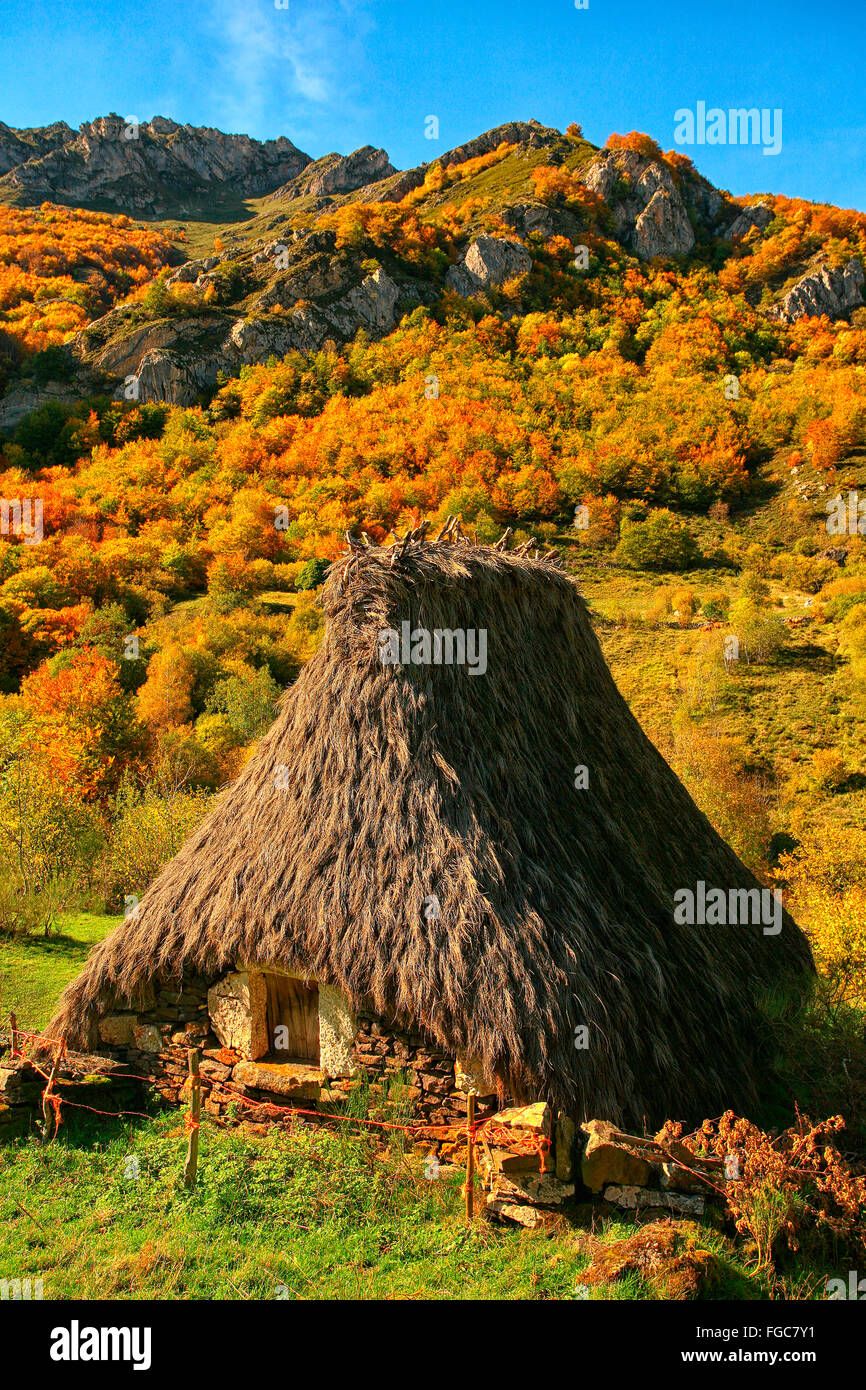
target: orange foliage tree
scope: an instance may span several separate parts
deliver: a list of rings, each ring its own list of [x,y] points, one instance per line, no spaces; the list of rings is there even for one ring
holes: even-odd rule
[[[25,350],[34,351],[63,342],[95,316],[106,311],[114,302],[150,280],[171,258],[171,245],[161,232],[135,226],[130,218],[61,207],[46,203],[39,208],[18,209],[0,206],[0,327]]]

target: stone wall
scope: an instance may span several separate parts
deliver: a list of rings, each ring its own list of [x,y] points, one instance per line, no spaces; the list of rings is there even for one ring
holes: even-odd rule
[[[418,1121],[435,1125],[448,1125],[466,1117],[468,1083],[457,1065],[456,1057],[440,1050],[420,1033],[401,1030],[395,1023],[382,1021],[371,1012],[361,1012],[352,1055],[358,1067],[379,1090],[401,1078],[406,1082],[406,1096]],[[497,1100],[494,1096],[488,1105],[485,1097],[478,1103],[477,1114],[482,1115],[496,1108]],[[336,1082],[337,1089],[348,1090],[351,1084]]]
[[[211,1036],[207,1007],[207,991],[211,981],[200,975],[186,972],[180,984],[155,982],[136,1001],[138,1009],[119,1009],[105,1014],[98,1022],[99,1051],[126,1064],[131,1073],[152,1079],[154,1086],[166,1100],[177,1102],[188,1074],[188,1048],[205,1048]]]
[[[99,1023],[103,1052],[97,1056],[64,1055],[53,1086],[60,1100],[108,1113],[140,1108],[149,1083],[169,1103],[185,1104],[189,1099],[188,1048],[199,1049],[203,1109],[227,1123],[291,1123],[294,1111],[345,1100],[357,1086],[368,1086],[372,1095],[371,1116],[394,1120],[393,1111],[385,1107],[386,1093],[406,1103],[407,1123],[425,1126],[411,1141],[436,1174],[442,1165],[466,1164],[467,1087],[486,1084],[476,1065],[448,1055],[422,1035],[363,1010],[353,1024],[357,1030],[350,1053],[345,1052],[346,1015],[336,1021],[335,1034],[343,1040],[334,1063],[339,1077],[318,1066],[250,1059],[222,1045],[211,1031],[206,1000],[214,981],[189,973],[179,986],[158,983],[137,1001],[140,1008],[106,1014]],[[606,1121],[588,1120],[577,1129],[572,1119],[541,1102],[503,1109],[506,1096],[479,1097],[475,1117],[486,1122],[477,1133],[476,1163],[485,1212],[492,1218],[533,1227],[576,1197],[606,1215],[624,1214],[636,1219],[702,1216],[707,1201],[718,1200],[728,1175],[720,1158],[697,1157],[679,1140],[625,1134]],[[0,1036],[0,1141],[41,1130],[44,1077],[27,1058],[9,1056],[8,1040]],[[336,998],[327,1005],[335,1014],[343,1007]]]
[[[124,1074],[124,1068],[110,1059],[66,1052],[55,1072],[52,1091],[64,1105],[72,1108],[85,1107],[91,1112],[115,1114],[130,1108],[141,1109],[142,1087]],[[11,1039],[0,1037],[0,1142],[30,1134],[44,1134],[42,1099],[47,1080],[48,1065],[41,1057],[39,1070],[28,1057],[11,1055]],[[54,1112],[52,1108],[48,1113],[50,1132],[54,1130]],[[61,1122],[65,1114],[61,1106]]]
[[[420,1033],[408,1031],[364,1011],[356,1020],[340,991],[320,984],[320,1066],[260,1062],[245,1056],[239,1048],[224,1046],[211,1027],[207,998],[223,981],[188,972],[180,984],[156,982],[138,998],[136,1009],[117,1009],[104,1015],[98,1024],[100,1052],[127,1064],[129,1072],[152,1078],[156,1090],[170,1103],[184,1102],[187,1097],[188,1049],[199,1048],[204,1110],[231,1120],[266,1118],[244,1099],[260,1104],[315,1106],[316,1101],[339,1102],[358,1086],[370,1082],[374,1097],[402,1077],[414,1122],[442,1126],[465,1120],[467,1090],[478,1080],[478,1070],[441,1051]],[[498,1102],[496,1096],[479,1100],[477,1114],[491,1113]]]
[[[203,1111],[226,1122],[290,1122],[293,1108],[316,1110],[321,1103],[340,1106],[357,1087],[370,1087],[371,1117],[393,1120],[393,1112],[385,1097],[405,1103],[406,1123],[431,1127],[418,1141],[426,1152],[446,1162],[462,1161],[458,1151],[464,1146],[468,1091],[493,1091],[476,1060],[446,1053],[422,1033],[363,1009],[356,1018],[339,990],[320,985],[320,1065],[251,1058],[239,1047],[226,1047],[212,1029],[208,1000],[227,975],[216,977],[186,971],[180,981],[153,981],[135,1000],[136,1008],[109,1007],[98,1021],[99,1059],[91,1060],[112,1070],[116,1079],[124,1073],[144,1079],[168,1104],[185,1105],[189,1098],[189,1049],[199,1051]],[[38,1120],[41,1088],[37,1074],[10,1080],[10,1090],[22,1099],[11,1105],[7,1096],[0,1095],[0,1124],[10,1131],[24,1124],[25,1096]],[[554,1176],[566,1181],[571,1175],[571,1138],[563,1144],[556,1133]],[[510,1102],[507,1094],[477,1094],[476,1118],[486,1119]],[[239,999],[238,972],[227,972],[234,980],[230,997]]]
[[[41,1099],[43,1084],[39,1076],[32,1067],[5,1055],[0,1062],[0,1141],[21,1137],[35,1130],[38,1121],[41,1117]]]
[[[580,1126],[584,1136],[580,1172],[581,1182],[589,1194],[610,1210],[655,1218],[661,1215],[699,1217],[703,1215],[707,1201],[719,1198],[726,1180],[724,1163],[716,1157],[697,1157],[680,1141],[663,1138],[664,1132],[654,1138],[624,1134],[607,1121],[591,1120]]]

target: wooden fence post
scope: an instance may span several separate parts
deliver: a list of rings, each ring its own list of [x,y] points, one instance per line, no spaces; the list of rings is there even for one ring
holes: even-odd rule
[[[18,1055],[17,1026],[17,1021],[15,1013],[11,1011],[10,1016],[11,1044],[11,1054],[13,1058]]]
[[[64,1049],[62,1041],[57,1046],[50,1074],[42,1096],[43,1134],[43,1142],[49,1142],[53,1138],[57,1126],[56,1115],[50,1097],[57,1072]]]
[[[199,1072],[199,1053],[196,1048],[188,1051],[189,1075],[191,1090],[190,1102],[189,1127],[190,1131],[188,1148],[183,1175],[184,1186],[190,1189],[195,1186],[198,1156],[201,1107],[201,1086]]]
[[[466,1214],[467,1223],[471,1224],[473,1218],[474,1176],[474,1134],[475,1102],[476,1094],[474,1090],[470,1090],[467,1099],[467,1159],[465,1188]]]

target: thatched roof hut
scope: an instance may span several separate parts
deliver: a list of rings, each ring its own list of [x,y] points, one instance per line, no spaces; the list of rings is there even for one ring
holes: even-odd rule
[[[600,1115],[621,1123],[696,1118],[754,1104],[761,1076],[756,1000],[764,991],[805,976],[814,968],[804,936],[785,912],[775,933],[760,923],[691,926],[676,919],[675,894],[703,883],[723,890],[760,888],[758,882],[711,826],[636,722],[613,682],[575,585],[553,559],[455,541],[357,549],[333,569],[323,592],[328,625],[322,646],[284,697],[280,714],[247,766],[145,894],[135,914],[94,949],[83,973],[67,988],[50,1029],[75,1045],[93,1045],[93,1024],[108,997],[128,1000],[146,980],[193,968],[214,975],[240,961],[268,963],[340,988],[351,1003],[406,1022],[441,1047],[473,1056],[517,1099],[547,1098],[578,1116]],[[486,631],[486,666],[448,663],[440,645],[418,663],[385,656],[382,633]]]

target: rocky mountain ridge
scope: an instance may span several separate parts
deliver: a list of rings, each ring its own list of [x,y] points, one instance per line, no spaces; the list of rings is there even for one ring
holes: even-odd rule
[[[385,150],[366,145],[347,156],[332,153],[308,164],[303,171],[273,193],[274,199],[284,201],[307,197],[321,198],[350,193],[390,177],[398,172],[391,163]]]
[[[0,199],[33,205],[48,201],[75,206],[99,205],[137,216],[157,217],[182,214],[186,202],[194,209],[209,190],[218,187],[241,197],[260,196],[295,178],[312,160],[285,137],[261,142],[245,135],[229,135],[215,129],[192,127],[158,116],[143,124],[133,123],[114,113],[82,125],[76,134],[62,124],[30,132],[0,131],[0,164],[32,148],[31,155],[8,169],[0,181]]]
[[[33,159],[37,159],[75,139],[76,132],[61,120],[47,127],[15,129],[0,121],[0,176]]]
[[[371,337],[384,336],[416,305],[432,305],[447,291],[465,298],[483,297],[529,274],[544,242],[558,236],[578,246],[588,227],[579,205],[533,195],[530,173],[539,161],[560,166],[601,201],[607,235],[640,260],[674,258],[683,263],[701,249],[765,234],[775,214],[761,201],[742,207],[686,163],[680,166],[632,148],[600,149],[534,121],[506,123],[437,158],[445,173],[480,157],[505,151],[491,169],[511,169],[495,210],[502,231],[468,223],[457,260],[441,273],[420,272],[387,248],[375,251],[338,242],[334,232],[315,226],[321,211],[357,201],[395,203],[424,185],[432,164],[397,172],[384,151],[367,145],[347,156],[333,154],[314,161],[285,139],[262,143],[157,118],[139,129],[136,140],[124,140],[119,117],[109,117],[73,133],[66,127],[19,133],[0,126],[0,160],[57,138],[58,146],[17,166],[0,181],[0,197],[10,182],[34,192],[50,182],[54,199],[85,185],[128,198],[146,185],[152,206],[154,178],[177,189],[228,187],[248,197],[268,183],[273,190],[264,212],[245,229],[227,230],[218,252],[186,262],[166,278],[165,288],[190,286],[195,308],[144,311],[142,304],[120,305],[79,333],[66,347],[71,395],[101,390],[123,391],[128,399],[191,403],[214,387],[219,376],[294,350],[306,353],[349,341],[361,329]],[[768,313],[787,323],[809,313],[842,318],[864,304],[864,270],[856,258],[839,270],[811,263]],[[11,428],[40,401],[33,387],[21,381],[0,402],[0,428]],[[430,212],[454,194],[434,187],[423,202]],[[42,397],[67,387],[41,386]]]

